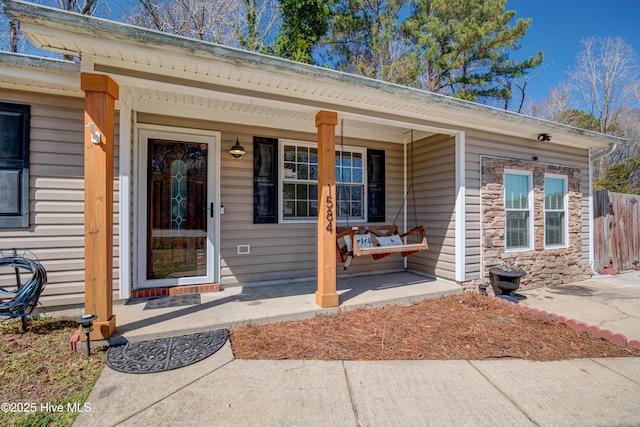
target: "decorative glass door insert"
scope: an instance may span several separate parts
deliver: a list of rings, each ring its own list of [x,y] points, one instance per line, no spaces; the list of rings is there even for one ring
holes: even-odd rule
[[[146,280],[152,280],[203,276],[207,276],[207,262],[209,258],[207,240],[207,223],[210,212],[207,205],[208,145],[203,143],[175,141],[149,138],[148,142],[147,185],[148,226],[147,239],[147,261]]]

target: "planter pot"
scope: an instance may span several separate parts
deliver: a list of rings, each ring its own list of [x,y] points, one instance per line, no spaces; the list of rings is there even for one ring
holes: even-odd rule
[[[489,269],[491,284],[496,295],[509,295],[519,288],[521,276],[522,277],[526,275],[525,271],[518,267],[496,266]]]

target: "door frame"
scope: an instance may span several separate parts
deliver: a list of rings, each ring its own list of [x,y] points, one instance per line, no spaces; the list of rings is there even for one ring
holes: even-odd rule
[[[163,287],[215,283],[219,283],[220,277],[220,156],[221,132],[196,129],[144,124],[136,127],[137,150],[134,154],[137,158],[137,168],[134,199],[133,232],[133,290]],[[187,277],[175,279],[165,279],[147,280],[146,276],[147,246],[147,224],[148,219],[147,200],[147,170],[148,142],[149,138],[205,143],[209,145],[208,152],[208,164],[207,203],[213,203],[213,218],[208,215],[209,221],[207,225],[207,276]]]

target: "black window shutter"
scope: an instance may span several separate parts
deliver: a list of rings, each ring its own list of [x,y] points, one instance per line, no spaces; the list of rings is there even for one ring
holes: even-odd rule
[[[272,138],[254,137],[254,223],[278,223],[278,156],[277,152],[278,140]]]
[[[0,102],[0,227],[7,228],[29,227],[29,143],[30,121],[30,106],[5,103]]]
[[[385,222],[385,153],[383,150],[367,149],[367,163],[368,205],[368,222]]]

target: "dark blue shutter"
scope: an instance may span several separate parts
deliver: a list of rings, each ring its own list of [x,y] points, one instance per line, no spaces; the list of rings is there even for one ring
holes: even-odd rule
[[[0,227],[6,228],[29,227],[29,141],[30,119],[30,106],[5,103],[0,102]]]
[[[368,222],[385,222],[385,153],[383,150],[367,149],[367,165],[368,205]]]
[[[278,140],[272,138],[254,137],[254,223],[277,223],[278,221],[278,156],[277,152]]]

